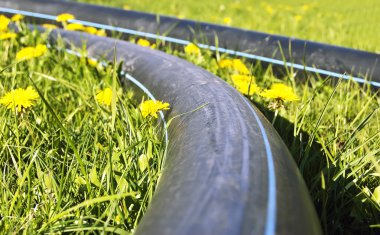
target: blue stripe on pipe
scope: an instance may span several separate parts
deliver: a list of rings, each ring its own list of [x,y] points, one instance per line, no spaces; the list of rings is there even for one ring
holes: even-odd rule
[[[264,126],[255,110],[254,110],[252,106],[247,100],[247,99],[240,94],[240,96],[245,103],[247,105],[254,116],[258,124],[263,139],[267,157],[268,183],[268,197],[267,204],[266,221],[266,225],[264,235],[271,235],[276,234],[276,214],[277,208],[276,191],[276,180],[274,160],[270,145],[270,142],[266,133]]]
[[[303,65],[279,60],[267,57],[252,54],[239,51],[232,50],[224,48],[217,48],[217,47],[204,44],[197,44],[200,48],[209,49],[213,51],[217,51],[231,55],[257,60],[278,65],[292,67],[297,69],[304,70],[309,72],[321,74],[327,76],[333,77],[340,78],[347,80],[351,79],[356,82],[364,84],[369,84],[373,86],[380,87],[380,82],[368,81],[364,78],[354,77],[347,75]],[[79,23],[85,25],[107,30],[114,31],[148,38],[161,40],[183,45],[187,45],[191,41],[179,39],[171,37],[163,36],[150,33],[137,31],[135,30],[107,25],[87,21],[77,20],[71,20],[68,22]],[[26,11],[0,7],[0,11],[15,14],[22,14],[28,16],[45,19],[54,20],[56,19],[56,16],[45,14]]]

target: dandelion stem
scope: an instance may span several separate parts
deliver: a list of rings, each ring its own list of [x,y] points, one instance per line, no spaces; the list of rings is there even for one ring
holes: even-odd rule
[[[278,115],[279,111],[279,109],[275,109],[275,113],[272,121],[271,124],[274,125]]]

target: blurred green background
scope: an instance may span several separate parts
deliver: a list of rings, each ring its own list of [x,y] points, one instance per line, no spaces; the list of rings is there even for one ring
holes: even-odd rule
[[[289,36],[370,51],[380,53],[380,1],[376,0],[321,0],[317,1],[295,0],[284,1],[280,0],[263,0],[259,1],[251,0],[214,0],[210,1],[194,0],[190,1],[176,0],[161,0],[157,1],[151,0],[75,0],[79,1],[112,6],[133,10],[155,13],[196,20],[228,25],[248,29]]]

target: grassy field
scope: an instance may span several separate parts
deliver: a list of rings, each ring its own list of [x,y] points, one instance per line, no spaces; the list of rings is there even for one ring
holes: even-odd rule
[[[4,109],[0,109],[1,125],[0,142],[7,157],[1,160],[2,199],[0,228],[9,230],[42,227],[45,223],[54,224],[48,231],[58,230],[65,226],[72,231],[80,229],[90,221],[93,229],[106,226],[117,226],[127,230],[132,229],[153,192],[153,185],[138,180],[149,178],[155,180],[158,174],[156,170],[163,153],[163,148],[154,126],[144,121],[138,109],[138,103],[126,93],[118,92],[120,109],[115,113],[111,107],[104,107],[95,101],[96,91],[108,86],[116,89],[112,74],[112,67],[100,69],[91,67],[88,62],[51,48],[44,58],[13,64],[16,52],[25,46],[44,42],[44,37],[32,34],[1,42],[2,69],[2,74],[0,97],[20,83],[25,88],[34,81],[36,86],[47,99],[38,103],[22,118]],[[254,102],[274,125],[291,151],[308,186],[325,234],[379,234],[380,222],[380,112],[380,99],[378,93],[349,81],[324,80],[311,75],[302,83],[296,81],[291,70],[285,77],[274,77],[271,68],[264,69],[258,64],[248,64],[234,63],[231,58],[195,48],[179,51],[158,44],[156,48],[186,59],[224,79]],[[331,3],[326,0],[311,2],[293,0],[285,4],[281,1],[188,1],[122,1],[86,0],[96,3],[111,4],[115,6],[200,20],[286,35],[379,52],[379,30],[376,26],[380,10],[372,1],[350,2],[339,0]],[[278,103],[262,94],[275,83],[286,84],[299,97],[299,101],[285,101]],[[72,138],[80,145],[83,160],[91,175],[82,174],[80,162],[70,146]],[[141,156],[152,156],[152,168],[141,170],[139,160]],[[122,174],[110,166],[123,167],[127,161],[133,169],[133,175]],[[123,205],[113,213],[120,199],[112,197],[117,193],[122,194],[132,208]],[[91,204],[93,198],[112,199],[110,204],[99,203],[107,210]],[[131,188],[121,192],[118,185],[124,181],[118,180],[120,175],[125,177]],[[139,154],[130,157],[124,150],[130,146],[138,148]],[[115,149],[120,152],[120,164],[114,164],[112,157]],[[88,77],[87,86],[74,85],[82,77]],[[94,155],[103,157],[97,166],[90,161]],[[103,142],[92,139],[94,129],[103,131],[97,135]],[[7,202],[15,195],[11,210],[18,214],[10,214]],[[45,153],[46,157],[35,156],[36,151]],[[32,203],[42,199],[51,203]],[[70,220],[59,220],[67,215],[71,215]],[[12,175],[14,184],[10,183],[7,175]],[[132,188],[133,182],[143,183]],[[125,126],[129,128],[129,132],[122,131]],[[28,148],[17,147],[26,143]],[[68,185],[69,179],[76,184]],[[132,142],[136,135],[138,142]],[[81,69],[73,68],[74,63]],[[14,227],[4,227],[12,223]],[[62,110],[49,107],[62,107]],[[100,180],[102,188],[97,186]],[[16,132],[9,132],[12,127]],[[100,142],[94,146],[89,144]]]
[[[76,0],[79,1],[110,5],[128,9],[161,14],[220,24],[225,24],[237,27],[255,30],[323,42],[375,52],[380,52],[380,29],[377,24],[380,20],[380,4],[373,0],[364,0],[360,1],[350,0],[338,0],[334,1],[324,0],[315,1],[297,0],[284,1],[278,0],[220,0],[206,1],[196,0],[192,1],[172,0],[148,1],[150,0],[114,0],[110,1],[98,0]]]
[[[380,149],[380,116],[379,112],[380,102],[379,96],[367,87],[361,87],[350,81],[323,80],[310,75],[304,83],[297,82],[291,72],[286,76],[280,78],[274,76],[270,68],[264,70],[259,64],[247,65],[250,69],[249,76],[259,88],[252,90],[255,94],[242,90],[232,76],[240,72],[230,68],[222,68],[221,63],[226,55],[214,55],[207,51],[192,53],[185,53],[157,46],[162,50],[184,58],[208,70],[224,79],[247,95],[273,123],[291,151],[307,184],[318,212],[323,229],[326,234],[374,234],[379,232],[380,222]],[[369,0],[347,2],[340,0],[332,2],[325,0],[311,2],[307,1],[293,0],[286,3],[278,0],[266,1],[228,1],[224,0],[208,1],[191,1],[166,0],[153,2],[149,1],[119,1],[85,0],[89,2],[107,4],[129,9],[164,14],[178,17],[229,25],[272,33],[285,35],[376,52],[380,52],[379,40],[380,30],[377,25],[380,15],[380,6]],[[273,83],[284,83],[293,88],[300,98],[299,102],[284,102],[281,107],[273,110],[273,101],[258,95],[262,90],[268,89]]]
[[[82,51],[82,58],[62,51],[62,45],[47,48],[47,35],[29,31],[23,24],[18,22],[20,32],[16,34],[11,32],[0,32],[0,170],[0,234],[65,233],[79,231],[100,231],[126,233],[134,228],[146,209],[154,190],[165,149],[162,133],[156,125],[155,118],[145,115],[139,99],[134,99],[134,93],[130,88],[124,91],[119,84],[115,66],[109,66],[86,58],[86,52]],[[0,16],[2,23],[7,20]]]

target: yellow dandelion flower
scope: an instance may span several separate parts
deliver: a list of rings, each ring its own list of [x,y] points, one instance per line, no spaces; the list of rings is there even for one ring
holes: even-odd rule
[[[189,43],[184,49],[186,54],[191,55],[201,55],[201,51],[195,44],[191,43]]]
[[[233,74],[231,77],[231,79],[236,89],[241,93],[245,95],[252,95],[257,92],[259,91],[259,87],[254,83],[254,77],[245,75],[237,74]]]
[[[101,29],[97,31],[96,35],[99,36],[103,36],[103,37],[107,36],[106,31],[103,29]]]
[[[254,82],[254,77],[246,75],[238,74],[234,74],[232,75],[231,76],[231,80],[234,82],[240,81],[248,83],[250,83]]]
[[[89,27],[85,27],[84,30],[85,32],[91,34],[96,35],[98,30],[94,27],[88,26]]]
[[[225,17],[223,20],[223,23],[227,25],[231,25],[232,21],[233,20],[229,17]]]
[[[97,67],[98,63],[99,62],[95,59],[87,59],[88,64],[93,67]]]
[[[183,13],[179,13],[179,15],[178,13],[176,17],[180,19],[183,19],[187,16]]]
[[[99,94],[96,95],[96,99],[98,103],[103,104],[109,106],[111,105],[113,92],[112,93],[112,89],[108,88],[105,88],[105,89],[97,93]]]
[[[55,29],[59,27],[53,24],[42,24],[42,28],[43,27],[47,29]]]
[[[6,108],[14,110],[17,109],[18,112],[23,111],[21,110],[26,109],[34,105],[34,102],[39,99],[39,94],[30,86],[25,89],[19,88],[11,91],[6,94],[0,100],[0,104],[4,105]]]
[[[84,31],[85,29],[85,28],[82,24],[76,23],[69,23],[71,24],[67,24],[65,27],[66,30],[73,31]]]
[[[33,58],[39,57],[44,55],[47,51],[48,50],[46,45],[39,44],[35,47],[26,47],[17,52],[16,56],[16,60],[27,60]]]
[[[232,59],[234,60],[228,59],[224,59],[219,62],[219,66],[222,68],[227,68],[235,70],[238,73],[242,74],[246,74],[246,75],[250,74],[249,70],[248,69],[244,63],[239,59]]]
[[[47,52],[47,46],[42,44],[38,44],[35,48],[36,52],[36,57],[38,57],[42,55]]]
[[[87,27],[77,23],[74,23],[66,25],[65,29],[67,30],[78,31],[83,31],[90,34],[100,36],[106,36],[105,30],[99,30],[96,28],[91,26],[87,26]]]
[[[126,10],[130,10],[132,8],[130,6],[125,4],[124,6],[123,4],[123,9]]]
[[[303,4],[301,8],[302,10],[303,11],[308,11],[311,7],[311,5],[305,4],[304,5]]]
[[[302,16],[300,15],[296,15],[292,18],[297,22],[298,22],[302,20]]]
[[[284,84],[278,83],[271,85],[271,88],[260,93],[260,95],[266,98],[274,99],[281,102],[288,101],[296,101],[300,100],[299,98],[294,92],[291,87],[288,86]]]
[[[151,116],[155,118],[158,118],[157,113],[162,110],[169,110],[169,103],[162,103],[161,101],[147,100],[148,101],[144,101],[140,106],[140,110],[142,114],[142,115],[145,119],[147,116]]]
[[[65,13],[61,14],[56,17],[56,21],[59,22],[67,22],[67,21],[75,19],[74,15],[68,13]]]
[[[7,17],[3,15],[0,15],[0,31],[6,31],[8,30],[8,26],[11,20]]]
[[[15,33],[10,32],[6,32],[4,33],[0,33],[0,40],[10,39],[18,37],[17,36],[17,34]]]
[[[154,44],[151,45],[149,41],[144,39],[139,39],[137,42],[138,45],[145,47],[149,47],[153,49],[155,49],[156,45]]]
[[[230,59],[224,59],[219,61],[219,66],[222,68],[232,68],[233,66],[233,61]]]
[[[253,94],[258,92],[260,88],[254,83],[246,83],[241,81],[237,81],[239,82],[234,83],[235,88],[241,93],[245,95],[252,96]]]
[[[23,18],[24,20],[24,15],[18,14],[16,14],[12,16],[11,19],[13,22],[17,22],[22,20]]]
[[[239,59],[233,59],[233,68],[238,72],[241,74],[248,74],[250,73],[248,69],[244,63]]]
[[[274,14],[274,10],[272,6],[270,5],[266,5],[265,8],[265,10],[268,14],[273,15]]]
[[[145,47],[150,47],[150,42],[147,40],[140,38],[137,42],[138,45]]]
[[[92,67],[96,68],[98,70],[103,70],[103,67],[102,62],[101,64],[98,60],[89,58],[90,59],[87,59],[88,64]]]

